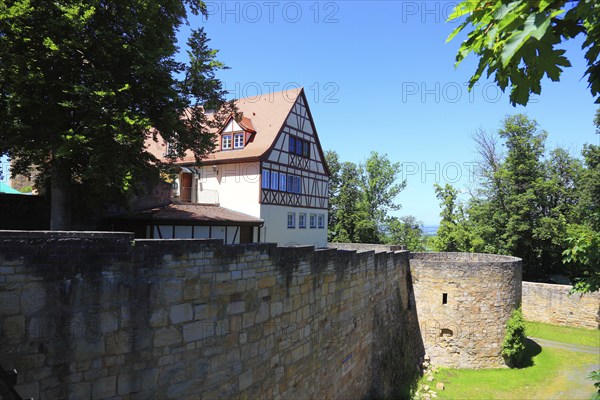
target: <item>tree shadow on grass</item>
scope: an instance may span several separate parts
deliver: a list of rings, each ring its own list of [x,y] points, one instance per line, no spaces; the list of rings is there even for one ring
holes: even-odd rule
[[[523,354],[523,357],[519,365],[514,367],[519,369],[531,367],[535,365],[533,358],[542,352],[542,347],[537,343],[531,339],[527,338],[525,342],[525,350]]]

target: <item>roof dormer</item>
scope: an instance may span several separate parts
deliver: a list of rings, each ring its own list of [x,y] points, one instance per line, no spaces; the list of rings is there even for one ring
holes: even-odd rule
[[[256,133],[249,118],[243,117],[238,123],[232,115],[228,119],[223,129],[219,132],[220,138],[220,151],[235,150],[243,149],[248,143],[252,141],[253,137]]]

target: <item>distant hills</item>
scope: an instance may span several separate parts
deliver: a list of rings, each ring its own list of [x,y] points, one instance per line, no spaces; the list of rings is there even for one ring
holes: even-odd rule
[[[424,225],[423,227],[423,231],[426,236],[433,236],[437,235],[437,231],[439,227],[439,225]]]

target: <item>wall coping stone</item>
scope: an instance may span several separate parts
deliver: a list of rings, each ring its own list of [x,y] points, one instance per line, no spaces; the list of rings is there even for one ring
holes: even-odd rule
[[[35,239],[39,238],[50,239],[58,239],[62,238],[77,239],[96,239],[105,238],[116,239],[120,238],[133,240],[135,234],[128,232],[91,231],[36,231],[14,230],[0,230],[0,239]]]
[[[520,258],[512,256],[483,253],[450,252],[449,252],[410,252],[410,260],[421,261],[426,261],[430,263],[458,264],[462,264],[466,262],[470,264],[476,265],[484,263],[508,263],[521,262]]]

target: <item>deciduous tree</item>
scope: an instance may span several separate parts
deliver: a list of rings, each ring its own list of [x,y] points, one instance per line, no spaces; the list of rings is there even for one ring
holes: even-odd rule
[[[443,187],[435,183],[435,188],[436,196],[440,202],[441,210],[440,214],[441,218],[440,225],[437,232],[437,236],[433,240],[433,246],[436,251],[454,252],[468,252],[477,251],[474,247],[476,240],[474,240],[475,232],[466,215],[464,207],[458,200],[459,191],[448,183]]]
[[[396,197],[406,185],[405,181],[398,183],[399,163],[392,163],[386,155],[381,155],[376,152],[372,152],[363,165],[350,162],[340,162],[337,153],[328,150],[326,158],[332,174],[330,188],[330,211],[332,212],[329,236],[329,241],[342,242],[371,243],[382,243],[386,241],[386,225],[389,221],[388,216],[389,211],[399,209],[400,205],[396,201]]]
[[[193,29],[187,43],[188,63],[177,62],[176,32],[187,20],[187,14],[206,13],[205,4],[198,0],[159,1],[155,0],[133,1],[72,0],[64,1],[38,0],[18,0],[0,3],[0,154],[7,153],[14,161],[12,174],[25,173],[34,166],[41,172],[38,186],[50,182],[52,210],[51,229],[68,229],[70,225],[71,193],[75,184],[84,186],[91,198],[119,197],[132,189],[135,178],[150,168],[157,168],[160,164],[143,149],[146,136],[159,132],[170,143],[173,156],[181,155],[190,148],[198,158],[211,149],[214,141],[208,132],[212,122],[206,118],[200,105],[213,109],[223,102],[224,92],[214,73],[225,66],[216,60],[216,51],[207,47],[208,39],[203,29]]]
[[[600,103],[600,2],[592,0],[463,0],[455,8],[448,20],[455,20],[465,16],[465,20],[449,35],[448,42],[462,31],[467,31],[467,38],[461,45],[456,56],[456,65],[460,64],[467,55],[474,53],[479,59],[479,64],[469,83],[471,89],[483,74],[493,77],[498,86],[503,90],[510,87],[510,100],[511,104],[527,104],[531,93],[541,94],[541,80],[546,77],[554,81],[559,81],[563,68],[572,66],[565,54],[565,50],[560,48],[561,43],[582,34],[584,38],[583,47],[587,64],[587,69],[584,74],[587,78],[592,95],[596,97],[596,103]]]
[[[426,246],[427,238],[424,233],[423,228],[423,223],[419,221],[413,216],[405,216],[400,218],[394,217],[390,217],[386,224],[386,232],[385,239],[386,243],[394,245],[400,244],[410,251],[417,252],[426,251]]]
[[[545,152],[546,131],[540,130],[535,121],[523,115],[505,117],[497,138],[479,130],[475,139],[481,159],[481,166],[478,170],[479,184],[466,206],[457,202],[458,191],[449,185],[436,187],[436,193],[442,206],[442,220],[434,245],[440,251],[472,251],[514,255],[523,259],[525,276],[540,275],[550,273],[566,273],[577,280],[577,290],[592,290],[600,285],[600,262],[596,244],[599,240],[600,208],[600,146],[584,145],[583,153],[585,164],[561,147]],[[497,148],[500,143],[506,148],[502,155]]]

